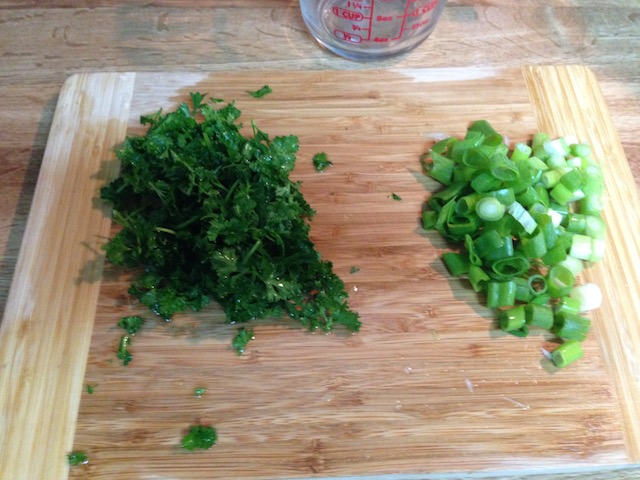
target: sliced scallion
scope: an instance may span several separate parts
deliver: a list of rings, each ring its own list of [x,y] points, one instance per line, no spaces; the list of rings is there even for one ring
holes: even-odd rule
[[[443,189],[430,197],[423,215],[423,228],[436,230],[450,241],[459,242],[460,252],[447,252],[441,257],[452,276],[466,277],[474,290],[485,294],[487,307],[498,310],[500,328],[515,336],[528,336],[530,326],[549,330],[566,341],[548,356],[560,368],[583,356],[580,343],[589,333],[590,320],[579,313],[600,303],[585,303],[585,296],[599,297],[596,293],[576,287],[576,278],[589,263],[604,257],[606,228],[602,213],[605,194],[603,174],[593,158],[591,148],[574,137],[552,138],[546,133],[535,133],[530,144],[519,142],[510,150],[503,137],[485,120],[472,123],[462,140],[452,137],[438,141],[422,159],[424,171],[443,185]]]
[[[551,360],[556,367],[563,368],[583,357],[584,353],[582,346],[579,341],[567,341],[562,344],[551,353]]]

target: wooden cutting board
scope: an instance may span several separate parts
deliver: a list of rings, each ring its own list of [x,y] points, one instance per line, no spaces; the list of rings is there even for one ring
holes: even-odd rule
[[[70,476],[65,455],[74,449],[88,452],[90,464],[70,470],[72,479],[200,478],[246,479],[355,477],[413,479],[444,473],[548,472],[615,468],[640,461],[640,229],[638,193],[595,77],[586,68],[575,66],[513,69],[432,69],[336,72],[242,72],[219,74],[103,73],[73,76],[62,88],[0,334],[0,479],[58,479]],[[251,120],[270,135],[297,134],[301,143],[294,178],[303,182],[303,194],[317,211],[311,231],[316,247],[348,285],[352,307],[361,313],[363,328],[356,335],[309,333],[285,320],[259,322],[245,356],[238,357],[229,344],[238,326],[227,325],[216,306],[195,316],[181,316],[169,325],[154,320],[126,294],[128,275],[104,264],[100,249],[111,229],[108,213],[96,198],[99,187],[118,173],[112,150],[128,134],[142,133],[138,116],[185,102],[192,90],[235,101],[247,129]],[[595,328],[585,344],[586,358],[568,368],[556,371],[542,356],[541,348],[553,348],[553,337],[535,335],[522,339],[498,333],[491,313],[463,281],[449,278],[438,257],[446,247],[437,236],[420,230],[421,206],[437,185],[421,173],[419,158],[436,132],[463,135],[470,121],[485,118],[513,141],[526,140],[538,130],[575,135],[591,144],[606,173],[608,241],[606,260],[583,276],[605,288],[605,305],[592,315]],[[148,319],[145,329],[133,339],[133,362],[125,368],[116,358],[119,317],[142,312]],[[220,440],[212,450],[188,453],[178,447],[187,426],[200,422],[216,426]],[[314,172],[310,157],[324,150],[335,164],[323,173]],[[257,100],[246,93],[269,83],[274,93]],[[194,397],[194,388],[206,388],[201,398]]]

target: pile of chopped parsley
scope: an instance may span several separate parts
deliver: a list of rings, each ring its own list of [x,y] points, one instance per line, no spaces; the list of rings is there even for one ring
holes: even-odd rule
[[[322,259],[309,238],[310,220],[315,212],[302,196],[299,182],[290,181],[289,175],[295,164],[298,140],[294,135],[270,137],[253,124],[253,137],[247,138],[241,133],[240,112],[233,103],[222,105],[220,98],[205,102],[205,95],[191,93],[191,108],[185,102],[169,114],[162,111],[141,117],[141,124],[149,126],[145,135],[128,137],[116,153],[121,163],[121,175],[101,189],[101,198],[113,207],[113,220],[123,228],[104,246],[107,259],[114,264],[138,271],[128,292],[166,321],[179,312],[201,310],[215,300],[222,306],[229,323],[287,315],[309,328],[330,331],[337,323],[354,332],[360,328],[359,315],[350,309],[344,283],[333,271],[332,263]]]

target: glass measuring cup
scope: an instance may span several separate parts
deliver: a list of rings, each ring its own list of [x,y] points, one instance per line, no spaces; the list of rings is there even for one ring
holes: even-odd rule
[[[310,32],[320,44],[338,55],[355,60],[375,60],[408,52],[424,41],[432,32],[443,10],[446,0],[300,0],[302,16]]]

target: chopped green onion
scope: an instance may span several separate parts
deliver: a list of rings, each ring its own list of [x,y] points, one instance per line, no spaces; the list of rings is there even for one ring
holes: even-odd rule
[[[565,158],[570,152],[569,148],[563,138],[558,138],[556,139],[547,141],[543,144],[543,148],[551,155],[559,155]]]
[[[589,332],[591,323],[589,319],[580,315],[563,312],[555,314],[553,331],[558,336],[566,340],[574,340],[581,341],[585,340]]]
[[[519,194],[516,198],[517,202],[527,208],[532,206],[540,200],[537,190],[531,186],[527,186],[524,191]]]
[[[540,274],[534,274],[528,277],[528,282],[529,288],[533,296],[539,296],[543,294],[546,294],[548,289],[546,277]]]
[[[573,276],[578,276],[584,269],[584,262],[581,260],[571,256],[567,255],[565,259],[558,263],[558,264],[563,266],[571,271],[575,275]]]
[[[576,157],[586,158],[591,155],[591,147],[586,144],[573,144],[569,146],[570,150],[570,154]]]
[[[475,292],[480,292],[485,290],[487,284],[490,280],[490,277],[486,274],[482,268],[474,264],[470,264],[469,268],[468,277],[470,283],[472,287]]]
[[[503,243],[499,246],[487,252],[484,258],[487,262],[492,262],[506,258],[513,257],[514,253],[514,245],[513,238],[508,235],[502,237]]]
[[[531,326],[534,326],[548,330],[552,328],[554,323],[554,313],[552,308],[547,305],[540,305],[532,303],[529,303],[524,306],[526,323]]]
[[[496,282],[489,282],[487,286],[487,306],[491,308],[507,307],[515,305],[516,285],[515,281],[511,280],[512,281]]]
[[[521,237],[521,244],[522,250],[526,257],[531,258],[539,258],[543,256],[547,253],[547,246],[545,238],[544,233],[539,231],[533,235],[528,235]]]
[[[476,169],[483,169],[488,167],[490,159],[481,149],[475,148],[470,148],[464,151],[462,158],[462,163],[468,167],[472,167]]]
[[[481,258],[486,258],[493,250],[501,248],[505,242],[505,238],[500,235],[496,230],[488,230],[476,238],[474,242],[475,250]]]
[[[423,161],[422,163],[425,170],[432,178],[445,185],[449,185],[453,174],[454,165],[454,161],[435,151],[432,149],[428,157],[432,162]]]
[[[471,182],[470,185],[473,190],[477,192],[483,193],[498,189],[501,187],[501,181],[492,174],[488,172],[483,171],[476,176]]]
[[[575,197],[575,192],[562,183],[557,183],[550,192],[550,196],[558,203],[562,205],[565,205],[571,201]]]
[[[491,175],[492,175],[499,180],[507,182],[512,182],[516,180],[520,177],[520,173],[517,168],[515,163],[510,160],[506,155],[500,156],[494,155],[491,160],[495,161],[495,165],[491,169]]]
[[[567,252],[565,247],[561,242],[557,242],[554,246],[548,249],[546,254],[541,257],[542,263],[549,266],[559,264],[567,258]]]
[[[570,297],[580,303],[579,311],[584,312],[599,308],[601,305],[603,298],[602,292],[596,283],[588,283],[574,287],[570,293]]]
[[[512,204],[515,200],[515,194],[512,188],[502,188],[502,189],[491,191],[484,194],[487,196],[493,197],[499,200],[503,205],[508,206]]]
[[[557,314],[562,312],[571,314],[576,315],[580,313],[580,300],[572,297],[565,297],[567,296],[561,298],[559,302],[555,308],[555,313]]]
[[[529,284],[528,279],[523,277],[516,277],[512,280],[514,280],[516,284],[516,295],[515,293],[516,302],[523,302],[527,303],[531,301],[533,297]]]
[[[532,152],[532,148],[528,145],[524,143],[516,143],[511,156],[511,160],[515,161],[526,160],[531,156]]]
[[[504,216],[506,209],[505,205],[496,198],[495,197],[487,196],[478,201],[475,209],[477,214],[482,220],[489,221],[497,221]]]
[[[531,265],[529,261],[523,255],[515,255],[495,260],[491,265],[493,272],[500,278],[506,279],[518,276],[524,274],[529,270]]]
[[[554,299],[566,296],[570,293],[575,283],[575,277],[571,271],[560,265],[554,265],[549,270],[547,276],[547,283],[548,291]]]
[[[606,233],[606,225],[603,219],[598,216],[592,215],[585,215],[585,225],[584,234],[592,238],[599,239],[603,239]]]
[[[569,213],[565,218],[566,227],[567,231],[574,233],[584,234],[586,229],[587,223],[587,218],[585,215],[577,213]]]
[[[460,276],[469,272],[470,263],[468,257],[459,253],[449,252],[445,252],[442,256],[443,261],[449,272],[455,277]]]
[[[575,191],[581,188],[583,184],[583,176],[578,168],[574,168],[563,174],[560,179],[560,183],[567,187],[571,191]]]
[[[585,235],[577,234],[572,237],[572,241],[570,250],[569,255],[576,258],[583,260],[589,260],[592,254],[592,241],[591,237]]]
[[[577,341],[567,341],[562,344],[551,353],[551,360],[556,367],[563,368],[583,357],[584,353],[581,343]]]
[[[488,308],[498,309],[500,328],[515,336],[527,336],[530,327],[546,328],[566,341],[549,356],[558,366],[566,365],[583,355],[579,341],[587,337],[591,321],[579,313],[597,305],[601,295],[576,286],[576,277],[588,263],[602,259],[605,249],[606,225],[602,215],[604,184],[602,171],[594,161],[590,147],[569,136],[553,139],[544,133],[535,134],[530,145],[520,141],[511,149],[487,121],[473,122],[462,140],[451,137],[436,143],[422,161],[426,173],[444,185],[444,189],[430,196],[422,216],[424,229],[435,229],[448,240],[462,244],[460,252],[447,252],[441,256],[451,276],[466,276],[474,291],[485,293]],[[589,303],[584,296],[593,296],[597,301]]]
[[[592,253],[588,260],[591,262],[596,262],[601,261],[604,256],[605,248],[605,240],[601,239],[594,238],[592,241]]]
[[[476,205],[481,198],[483,198],[481,194],[477,193],[473,193],[459,198],[456,204],[455,210],[457,214],[462,215],[466,214],[470,212],[475,211]]]
[[[549,134],[545,132],[538,132],[533,135],[533,136],[531,144],[532,149],[535,150],[539,148],[543,148],[545,143],[550,140]]]
[[[505,310],[500,311],[499,318],[499,324],[501,329],[506,332],[510,332],[521,329],[525,324],[525,305],[521,305],[516,307]]]
[[[516,220],[521,224],[526,232],[530,234],[534,231],[537,226],[537,224],[531,215],[522,205],[517,202],[515,202],[509,206],[508,213]]]
[[[425,210],[422,214],[422,218],[423,228],[426,230],[433,230],[437,222],[438,217],[438,213],[432,210]]]

